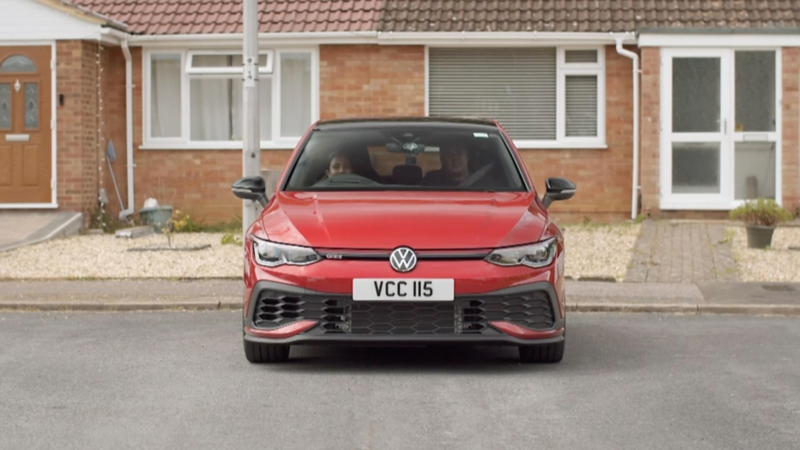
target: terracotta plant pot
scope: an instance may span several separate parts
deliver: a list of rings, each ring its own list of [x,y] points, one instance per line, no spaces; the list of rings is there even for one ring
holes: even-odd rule
[[[751,248],[763,249],[771,245],[773,234],[776,227],[750,225],[746,225],[747,233],[748,247]]]

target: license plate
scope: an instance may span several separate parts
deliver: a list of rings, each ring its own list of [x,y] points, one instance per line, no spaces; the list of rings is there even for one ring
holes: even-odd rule
[[[353,279],[353,300],[360,301],[452,301],[454,297],[454,279]]]

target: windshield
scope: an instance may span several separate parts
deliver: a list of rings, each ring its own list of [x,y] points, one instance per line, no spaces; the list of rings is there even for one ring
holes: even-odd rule
[[[379,126],[373,125],[360,129],[348,128],[315,130],[302,150],[286,184],[286,191],[392,190],[481,191],[526,191],[526,187],[509,149],[496,128],[481,126],[468,126],[461,124],[457,126],[408,124],[388,124]]]

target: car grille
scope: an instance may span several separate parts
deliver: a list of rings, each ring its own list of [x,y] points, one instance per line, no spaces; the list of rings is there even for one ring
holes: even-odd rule
[[[256,328],[271,329],[302,319],[316,320],[320,322],[318,334],[380,335],[430,335],[479,334],[496,333],[488,322],[495,321],[507,321],[532,329],[549,329],[555,324],[555,316],[549,296],[546,291],[534,291],[516,295],[496,296],[474,296],[458,297],[454,302],[354,302],[350,297],[335,296],[294,295],[266,290],[259,293],[253,319]]]

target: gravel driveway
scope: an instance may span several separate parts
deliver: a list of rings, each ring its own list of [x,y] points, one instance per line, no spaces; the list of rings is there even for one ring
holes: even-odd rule
[[[726,228],[728,235],[732,237],[732,249],[741,281],[780,282],[800,282],[800,250],[789,250],[789,247],[800,247],[800,227],[780,227],[775,231],[771,248],[767,250],[747,248],[747,242],[746,229],[742,226]]]
[[[242,248],[236,245],[221,245],[222,233],[188,233],[175,235],[174,244],[179,247],[211,244],[211,248],[195,251],[128,251],[129,247],[143,247],[155,245],[166,245],[167,239],[162,235],[151,235],[134,239],[117,238],[112,235],[88,236],[77,236],[65,239],[55,240],[0,253],[0,278],[28,279],[43,278],[191,278],[232,277],[242,276]]]
[[[129,278],[195,278],[240,277],[242,273],[242,251],[239,245],[221,245],[222,233],[185,233],[175,235],[175,246],[195,246],[209,244],[210,248],[194,251],[127,251],[132,247],[146,247],[156,245],[166,245],[166,236],[154,235],[133,239],[116,238],[112,235],[90,236],[79,236],[47,242],[0,253],[0,279]],[[640,225],[623,224],[608,226],[563,226],[567,242],[566,275],[574,278],[587,277],[620,278],[624,275]]]
[[[617,281],[621,281],[625,274],[632,255],[634,244],[641,230],[641,225],[627,222],[613,225],[568,225],[562,226],[566,242],[566,275],[576,279],[597,278],[608,279],[612,278]]]

